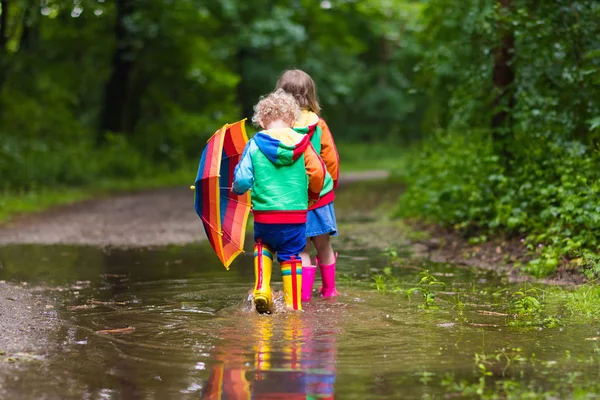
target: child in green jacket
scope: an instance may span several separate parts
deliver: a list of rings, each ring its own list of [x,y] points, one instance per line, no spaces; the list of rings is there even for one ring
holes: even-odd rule
[[[273,256],[276,252],[282,271],[285,304],[290,309],[301,310],[302,265],[300,253],[305,248],[306,219],[308,207],[319,199],[326,173],[324,164],[313,148],[307,135],[298,134],[291,128],[300,114],[300,109],[294,98],[282,90],[277,90],[259,101],[255,108],[255,113],[252,119],[254,124],[263,128],[247,143],[240,162],[235,168],[233,190],[240,195],[250,189],[254,219],[254,234],[255,244],[254,257],[255,275],[254,302],[256,310],[260,313],[271,313],[273,309],[270,284]]]

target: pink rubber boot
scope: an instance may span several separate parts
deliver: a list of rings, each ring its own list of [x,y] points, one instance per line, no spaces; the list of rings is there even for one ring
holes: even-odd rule
[[[335,259],[334,263],[328,265],[324,265],[320,264],[317,257],[317,264],[319,265],[322,279],[321,297],[325,298],[329,297],[333,297],[338,295],[335,285],[335,279],[337,256],[339,255],[335,252]]]
[[[302,278],[301,301],[304,302],[310,302],[312,294],[312,290],[316,271],[317,267],[313,265],[308,266],[302,266]]]

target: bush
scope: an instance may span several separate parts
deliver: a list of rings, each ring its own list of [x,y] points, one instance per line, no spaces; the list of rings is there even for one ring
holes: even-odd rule
[[[591,275],[599,274],[598,257],[594,255],[599,245],[600,209],[598,198],[600,191],[600,155],[578,141],[565,141],[548,134],[545,141],[533,141],[523,146],[511,164],[509,175],[494,154],[486,134],[474,132],[469,134],[440,134],[423,145],[420,152],[415,152],[403,175],[410,187],[400,199],[398,216],[418,216],[430,221],[458,229],[466,235],[485,233],[491,235],[500,233],[523,238],[524,245],[536,256],[525,268],[534,275],[543,276],[554,272],[563,256],[570,258],[573,264],[585,267]]]

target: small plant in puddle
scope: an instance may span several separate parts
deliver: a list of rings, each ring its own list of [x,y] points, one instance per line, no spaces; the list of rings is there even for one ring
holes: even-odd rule
[[[385,267],[381,274],[374,275],[373,278],[376,289],[379,293],[395,292],[399,291],[398,283],[397,278],[392,275],[392,267]]]
[[[541,310],[541,303],[538,297],[539,290],[526,283],[521,289],[511,294],[510,308],[511,312],[521,316],[528,315],[537,315]]]
[[[389,248],[386,248],[382,254],[383,256],[387,258],[388,264],[389,265],[393,265],[398,259],[398,253],[396,249],[388,247]]]
[[[464,312],[465,310],[465,304],[461,298],[459,293],[450,301],[453,303],[453,307],[457,312],[459,317],[458,319],[463,322],[467,322],[467,318]]]
[[[384,274],[379,274],[375,276],[374,275],[373,279],[375,282],[376,290],[379,292],[383,292],[384,294],[387,290],[387,278]]]
[[[441,384],[451,398],[458,394],[462,398],[500,399],[498,398],[519,399],[528,398],[532,399],[551,398],[597,398],[600,393],[600,383],[597,377],[597,370],[599,366],[599,359],[593,356],[581,356],[575,361],[568,350],[564,358],[557,358],[555,354],[550,358],[538,359],[533,352],[526,357],[522,348],[500,348],[491,353],[474,353],[472,375],[468,376],[461,374],[460,378],[453,373],[446,374]]]
[[[435,373],[427,372],[428,371],[424,371],[418,374],[422,377],[420,377],[419,381],[425,385],[426,385],[433,380],[433,378],[435,375]]]
[[[429,272],[429,270],[424,270],[418,274],[422,276],[418,287],[414,287],[408,290],[406,293],[410,300],[410,295],[418,290],[422,294],[422,298],[423,302],[420,308],[433,308],[436,294],[436,288],[444,291],[446,284],[438,279]]]

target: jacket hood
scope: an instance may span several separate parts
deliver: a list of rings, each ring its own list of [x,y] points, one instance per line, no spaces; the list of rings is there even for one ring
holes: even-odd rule
[[[260,150],[273,164],[280,165],[288,165],[294,163],[305,151],[310,141],[308,136],[299,134],[289,127],[282,129],[274,129],[261,131],[256,134],[253,139]]]
[[[313,112],[307,110],[303,110],[300,116],[297,120],[295,124],[293,129],[297,132],[304,135],[308,135],[310,138],[314,133],[319,121],[319,116]]]

